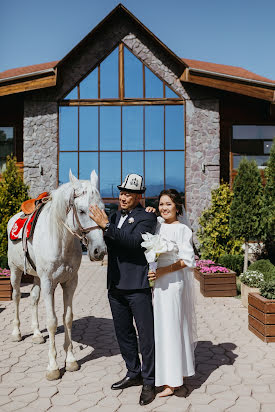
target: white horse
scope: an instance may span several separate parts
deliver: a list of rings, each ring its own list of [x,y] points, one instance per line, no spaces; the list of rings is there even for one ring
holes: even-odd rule
[[[27,272],[34,276],[34,284],[31,292],[33,343],[43,343],[44,339],[39,329],[38,318],[38,303],[41,289],[46,308],[47,320],[47,327],[49,335],[49,360],[46,377],[49,381],[60,378],[60,372],[56,360],[55,335],[57,328],[57,319],[54,306],[54,294],[57,284],[60,283],[63,289],[64,311],[63,319],[65,334],[64,348],[66,353],[66,371],[74,371],[78,369],[78,365],[74,356],[71,334],[73,316],[72,307],[72,302],[78,279],[78,271],[82,256],[82,249],[80,239],[86,244],[90,260],[102,260],[106,252],[106,246],[103,239],[103,232],[89,216],[89,205],[93,204],[103,208],[104,206],[97,188],[98,178],[94,170],[91,174],[90,181],[80,181],[70,172],[70,182],[59,187],[50,194],[51,198],[42,209],[37,222],[33,236],[28,242],[28,252],[35,266],[35,271],[27,260]],[[12,341],[21,341],[19,314],[20,288],[21,277],[24,266],[24,257],[22,241],[12,242],[9,238],[8,249],[8,260],[11,273],[11,282],[13,289],[13,300],[15,304],[15,317],[13,322]],[[14,222],[22,213],[18,213],[8,221],[8,237]]]

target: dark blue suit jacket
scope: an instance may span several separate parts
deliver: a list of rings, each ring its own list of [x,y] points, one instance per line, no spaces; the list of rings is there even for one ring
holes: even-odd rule
[[[128,290],[149,288],[147,262],[144,255],[144,250],[140,245],[143,240],[141,234],[147,232],[154,233],[156,227],[157,219],[155,213],[147,213],[143,207],[139,204],[135,209],[133,209],[124,222],[120,230],[117,226],[121,216],[121,211],[118,211],[109,218],[110,224],[108,229],[104,234],[104,239],[106,243],[108,251],[107,286],[109,290],[112,286],[118,289]],[[130,218],[134,219],[134,223],[129,223]]]

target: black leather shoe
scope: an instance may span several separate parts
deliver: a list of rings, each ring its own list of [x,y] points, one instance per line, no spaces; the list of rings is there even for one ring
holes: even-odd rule
[[[152,402],[155,398],[155,386],[151,385],[143,385],[139,403],[142,406],[146,405]]]
[[[143,382],[141,377],[139,374],[139,376],[135,378],[131,378],[127,376],[126,376],[121,380],[113,384],[112,383],[111,389],[115,390],[124,389],[133,386],[137,386],[142,385]]]

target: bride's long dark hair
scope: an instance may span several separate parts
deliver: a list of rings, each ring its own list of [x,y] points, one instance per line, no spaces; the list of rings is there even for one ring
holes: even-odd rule
[[[175,189],[165,189],[161,191],[158,197],[158,206],[160,202],[160,198],[164,195],[167,195],[172,201],[175,204],[177,212],[177,215],[182,213],[182,206],[183,204],[181,196],[177,190]]]

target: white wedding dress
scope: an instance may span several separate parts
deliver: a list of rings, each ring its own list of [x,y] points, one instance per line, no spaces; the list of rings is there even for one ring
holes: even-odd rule
[[[164,275],[155,281],[153,306],[154,310],[155,354],[155,386],[168,385],[174,387],[183,385],[183,377],[191,376],[195,374],[194,352],[196,341],[196,327],[194,301],[194,288],[193,269],[195,266],[194,251],[192,245],[192,232],[186,225],[181,223],[171,224],[165,224],[162,218],[158,218],[158,224],[155,232],[160,234],[167,240],[175,241],[178,247],[178,252],[169,252],[161,254],[158,259],[158,267],[167,266],[181,259],[184,261],[187,267],[177,271]]]

